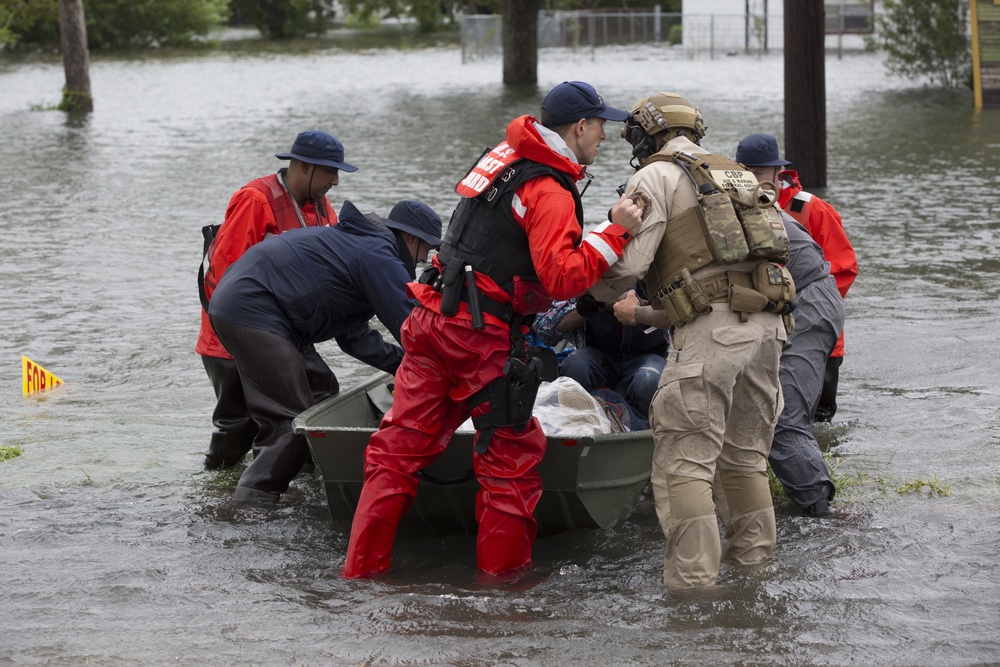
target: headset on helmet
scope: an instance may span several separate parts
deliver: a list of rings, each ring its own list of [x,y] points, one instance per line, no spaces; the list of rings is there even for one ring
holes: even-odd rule
[[[686,99],[674,93],[662,92],[641,99],[633,106],[620,135],[633,146],[633,156],[642,159],[656,152],[656,135],[666,132],[672,132],[676,135],[685,134],[696,143],[705,135],[707,128],[704,123],[699,109]]]

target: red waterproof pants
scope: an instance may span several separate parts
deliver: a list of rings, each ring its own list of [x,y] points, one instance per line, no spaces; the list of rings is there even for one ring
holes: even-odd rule
[[[471,415],[478,416],[488,411],[488,401],[470,410],[465,401],[500,375],[511,348],[508,330],[490,325],[477,332],[468,321],[444,316],[418,305],[401,327],[401,342],[406,355],[395,377],[394,405],[384,417],[379,429],[371,438],[365,454],[365,479],[352,527],[343,576],[354,579],[385,571],[390,565],[391,551],[399,520],[412,503],[418,484],[416,473],[434,461],[447,446],[454,431]],[[480,570],[490,574],[504,573],[529,563],[537,526],[532,514],[542,493],[542,482],[536,469],[544,454],[546,439],[534,417],[519,433],[510,427],[497,428],[486,454],[473,453],[473,468],[480,485],[476,505],[478,527],[477,564]]]

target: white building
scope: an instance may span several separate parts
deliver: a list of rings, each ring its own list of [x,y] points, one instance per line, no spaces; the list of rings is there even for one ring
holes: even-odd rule
[[[784,0],[682,0],[684,49],[723,52],[782,50],[784,41],[783,16]],[[826,38],[825,46],[828,51],[845,50],[859,50],[864,48],[864,35],[870,34],[874,4],[873,0],[825,0]]]

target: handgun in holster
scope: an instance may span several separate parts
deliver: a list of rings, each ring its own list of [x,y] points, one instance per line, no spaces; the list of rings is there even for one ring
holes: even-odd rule
[[[487,399],[490,405],[489,411],[473,419],[473,424],[479,433],[476,439],[475,451],[483,455],[487,450],[497,427],[512,427],[517,431],[523,430],[532,417],[535,399],[541,382],[555,380],[558,374],[558,360],[552,348],[530,346],[524,359],[513,352],[503,366],[503,375],[487,385],[468,402],[471,407]]]

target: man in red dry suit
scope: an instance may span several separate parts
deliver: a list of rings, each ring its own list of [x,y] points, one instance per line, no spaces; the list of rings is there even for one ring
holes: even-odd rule
[[[566,81],[551,90],[542,103],[540,120],[524,115],[507,125],[506,140],[485,154],[456,188],[461,200],[452,217],[441,250],[420,280],[407,286],[418,303],[402,327],[401,340],[405,354],[395,378],[394,403],[366,448],[365,481],[354,518],[343,576],[351,579],[373,575],[389,568],[397,524],[417,493],[417,474],[447,448],[451,435],[471,414],[476,431],[472,465],[480,485],[476,503],[478,527],[477,566],[488,574],[502,574],[529,563],[537,526],[532,514],[543,490],[537,467],[545,452],[546,438],[531,410],[543,372],[541,359],[529,354],[524,339],[533,314],[545,311],[553,300],[581,296],[619,256],[640,223],[638,206],[621,198],[609,212],[609,221],[584,235],[582,205],[576,182],[584,178],[605,138],[604,122],[625,120],[627,112],[607,106],[591,84]]]

